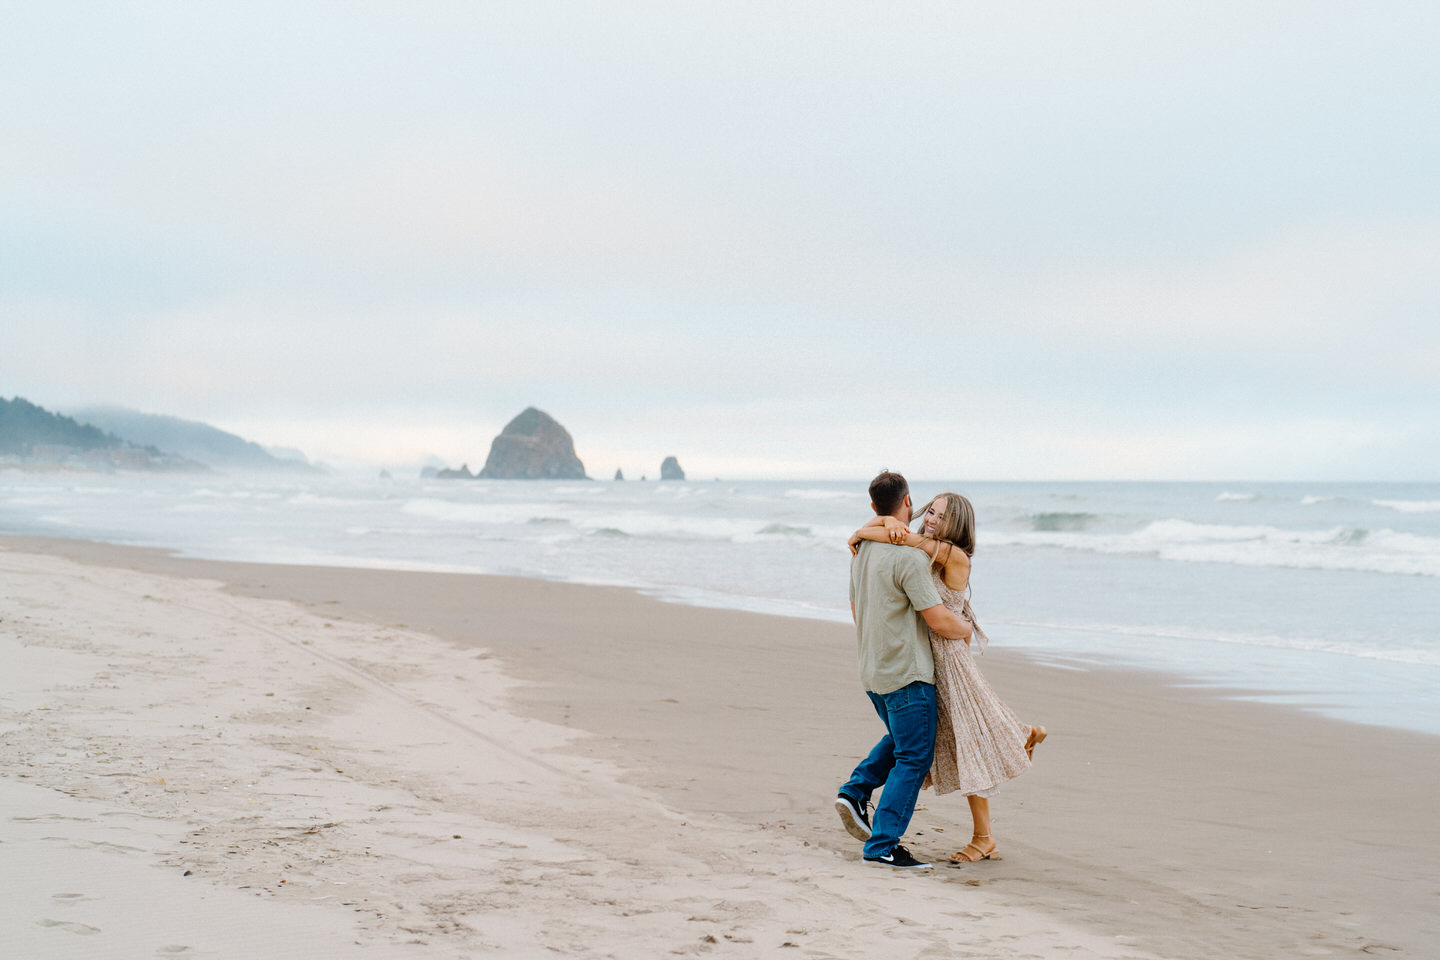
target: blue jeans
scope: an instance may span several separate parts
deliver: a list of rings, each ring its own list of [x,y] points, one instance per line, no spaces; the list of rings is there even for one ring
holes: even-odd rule
[[[876,788],[884,788],[871,820],[872,833],[862,853],[867,857],[884,856],[897,844],[908,827],[922,784],[932,764],[937,722],[936,692],[932,684],[916,681],[888,694],[867,693],[888,732],[857,767],[839,792],[860,803],[867,802]]]

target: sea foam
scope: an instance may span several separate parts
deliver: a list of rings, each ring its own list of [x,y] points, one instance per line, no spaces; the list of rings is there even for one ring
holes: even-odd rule
[[[1089,534],[1064,530],[998,531],[985,536],[982,542],[992,545],[1025,547],[1046,546],[1096,553],[1149,554],[1168,561],[1358,571],[1440,577],[1440,538],[1399,532],[1388,529],[1371,530],[1342,526],[1313,529],[1287,529],[1266,525],[1208,524],[1175,518],[1154,521],[1131,533]]]
[[[1440,512],[1440,501],[1416,501],[1394,500],[1375,500],[1371,502],[1376,506],[1387,508],[1402,513],[1433,513]]]

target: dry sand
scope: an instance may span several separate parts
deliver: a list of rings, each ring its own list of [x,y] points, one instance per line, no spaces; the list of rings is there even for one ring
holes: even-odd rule
[[[865,865],[832,813],[833,792],[880,731],[855,678],[853,638],[845,626],[664,604],[628,591],[492,577],[214,563],[80,541],[0,538],[0,850],[0,955],[16,958],[154,956],[235,957],[968,957],[1253,958],[1440,955],[1440,839],[1429,791],[1440,779],[1440,739],[1332,721],[1273,705],[1228,700],[1150,673],[1063,670],[1016,656],[999,637],[981,667],[1020,715],[1052,729],[1034,768],[993,803],[1001,860],[911,875]],[[907,844],[940,859],[969,838],[964,799],[924,795]]]

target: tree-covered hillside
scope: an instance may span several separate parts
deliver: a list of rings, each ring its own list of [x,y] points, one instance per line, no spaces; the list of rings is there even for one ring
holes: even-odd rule
[[[8,401],[0,396],[0,453],[23,455],[35,446],[64,446],[82,450],[113,449],[125,446],[120,439],[93,426],[79,423],[69,417],[52,413],[18,396]]]
[[[204,423],[164,415],[150,414],[115,406],[92,406],[69,411],[79,420],[91,424],[135,445],[162,449],[225,471],[281,471],[299,473],[317,473],[321,471],[307,463],[275,458],[258,444]]]

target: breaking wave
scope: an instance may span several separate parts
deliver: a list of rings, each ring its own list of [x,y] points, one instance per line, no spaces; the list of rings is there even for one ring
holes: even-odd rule
[[[1091,552],[1144,554],[1173,561],[1317,569],[1343,570],[1440,577],[1440,538],[1381,529],[1375,530],[1344,526],[1307,530],[1282,529],[1275,526],[1206,524],[1178,519],[1158,520],[1130,533],[1102,534],[1081,534],[1065,530],[993,532],[984,537],[988,544],[1017,546],[1047,546]]]

